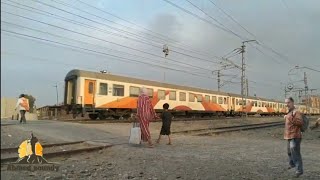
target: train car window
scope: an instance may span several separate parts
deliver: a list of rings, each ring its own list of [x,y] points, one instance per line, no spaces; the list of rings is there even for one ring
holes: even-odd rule
[[[239,101],[240,100],[236,99],[236,105],[239,105]]]
[[[158,90],[158,99],[161,100],[165,100],[165,91],[163,90]]]
[[[202,95],[198,95],[200,94],[196,95],[197,99],[197,102],[202,102],[203,100]]]
[[[189,93],[189,102],[195,102],[195,95],[191,93]]]
[[[209,95],[205,95],[205,100],[206,102],[210,102],[210,96]]]
[[[254,101],[254,106],[257,107],[257,101]]]
[[[130,86],[129,92],[129,96],[132,97],[138,97],[140,93],[140,88],[138,87]]]
[[[94,89],[94,85],[93,82],[89,82],[89,84],[88,88],[89,94],[93,94]]]
[[[179,94],[179,100],[182,101],[186,101],[186,94],[187,93],[181,92]]]
[[[224,100],[224,104],[227,104],[227,98],[225,96]]]
[[[176,100],[176,91],[170,91],[169,94],[169,100]]]
[[[261,102],[258,102],[258,107],[261,107]]]
[[[149,97],[152,98],[153,96],[153,92],[154,92],[152,88],[147,88],[147,92]]]
[[[106,83],[100,83],[99,94],[102,95],[108,95],[108,84]]]
[[[121,85],[114,84],[113,87],[113,96],[124,96],[124,87],[125,86]]]
[[[218,99],[218,104],[223,104],[223,99],[224,98],[220,97]]]
[[[217,103],[217,97],[216,96],[212,96],[212,101],[213,103]]]

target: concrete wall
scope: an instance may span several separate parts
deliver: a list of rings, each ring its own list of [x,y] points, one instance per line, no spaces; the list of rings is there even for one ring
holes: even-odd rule
[[[15,120],[17,119],[17,114],[19,114],[19,110],[15,111],[15,107],[18,99],[16,98],[1,98],[1,119],[12,119],[12,115]],[[26,120],[38,120],[38,118],[37,114],[33,113],[28,113],[27,111],[26,116]]]
[[[12,115],[16,114],[15,109],[14,111],[17,102],[17,98],[1,98],[1,119],[11,119]]]

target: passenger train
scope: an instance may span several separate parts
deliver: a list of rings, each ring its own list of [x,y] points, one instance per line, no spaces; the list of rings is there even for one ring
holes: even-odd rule
[[[221,116],[238,115],[245,112],[250,115],[256,114],[265,115],[282,115],[286,113],[287,109],[284,102],[263,98],[249,96],[243,102],[241,96],[237,94],[216,91],[184,86],[170,84],[121,76],[110,74],[86,71],[82,70],[72,70],[65,76],[65,90],[64,103],[68,113],[72,112],[75,117],[80,114],[83,116],[87,114],[91,120],[99,119],[104,119],[111,117],[118,119],[125,119],[134,115],[136,111],[137,101],[141,87],[143,86],[147,88],[153,106],[156,112],[161,112],[163,103],[169,103],[171,111],[175,117],[182,116],[190,117]],[[310,114],[319,114],[320,110],[315,108],[310,108]],[[301,112],[306,112],[306,106],[302,105],[296,105]]]

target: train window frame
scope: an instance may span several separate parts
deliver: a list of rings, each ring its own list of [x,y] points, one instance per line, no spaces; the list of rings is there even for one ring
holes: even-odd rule
[[[112,95],[114,96],[123,97],[124,95],[125,90],[125,86],[120,84],[113,84],[112,90],[113,89]],[[119,89],[121,88],[123,90],[122,93],[121,92],[119,96],[117,93],[115,93],[116,91],[114,90]]]
[[[209,95],[205,95],[204,101],[206,102],[210,102],[210,96]]]
[[[196,94],[197,103],[198,102],[202,102],[203,100],[203,98],[201,94]]]
[[[166,98],[166,94],[165,90],[158,90],[157,95],[158,93],[158,100],[165,100]],[[161,95],[160,97],[160,91],[162,93],[163,91],[163,96]]]
[[[88,87],[88,92],[89,94],[93,94],[94,92],[94,82],[89,82]]]
[[[227,97],[224,97],[223,100],[223,104],[228,104],[227,101],[228,103]]]
[[[153,98],[154,91],[153,88],[147,88],[147,93],[150,98]]]
[[[177,97],[176,99],[177,94],[176,91],[169,91],[169,100],[173,100],[176,101]],[[173,96],[172,93],[174,93],[174,97],[171,96]]]
[[[217,103],[217,96],[212,96],[211,102],[213,103]]]
[[[108,95],[108,83],[104,83],[100,82],[99,85],[99,95],[106,95],[104,96]],[[106,89],[105,93],[102,93],[101,87],[102,89],[103,85],[106,85],[106,87],[105,91]]]
[[[184,92],[179,92],[179,101],[186,101],[187,97],[187,94]]]
[[[129,97],[138,97],[140,94],[140,89],[142,88],[135,86],[130,86],[129,89]],[[137,88],[138,89],[138,93],[137,94],[133,94],[132,92],[132,88]]]
[[[218,97],[218,104],[223,104],[223,97]]]
[[[195,102],[196,95],[192,93],[189,93],[189,102]]]

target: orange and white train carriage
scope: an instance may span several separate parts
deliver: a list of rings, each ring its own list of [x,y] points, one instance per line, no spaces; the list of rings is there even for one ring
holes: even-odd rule
[[[65,82],[65,97],[64,101],[68,111],[72,111],[75,116],[80,113],[84,116],[87,112],[91,119],[104,119],[108,117],[112,117],[116,119],[123,118],[127,118],[133,115],[136,111],[137,99],[139,95],[140,88],[143,86],[147,88],[155,110],[158,112],[162,111],[162,105],[166,103],[170,104],[170,108],[175,116],[205,116],[238,114],[242,112],[248,112],[248,114],[275,115],[284,114],[287,110],[284,103],[278,101],[255,97],[248,97],[244,104],[244,109],[242,110],[242,103],[240,95],[197,88],[170,84],[121,76],[81,70],[72,70],[66,75]],[[315,109],[313,113],[320,113],[319,109]],[[303,111],[303,106],[300,107]]]

